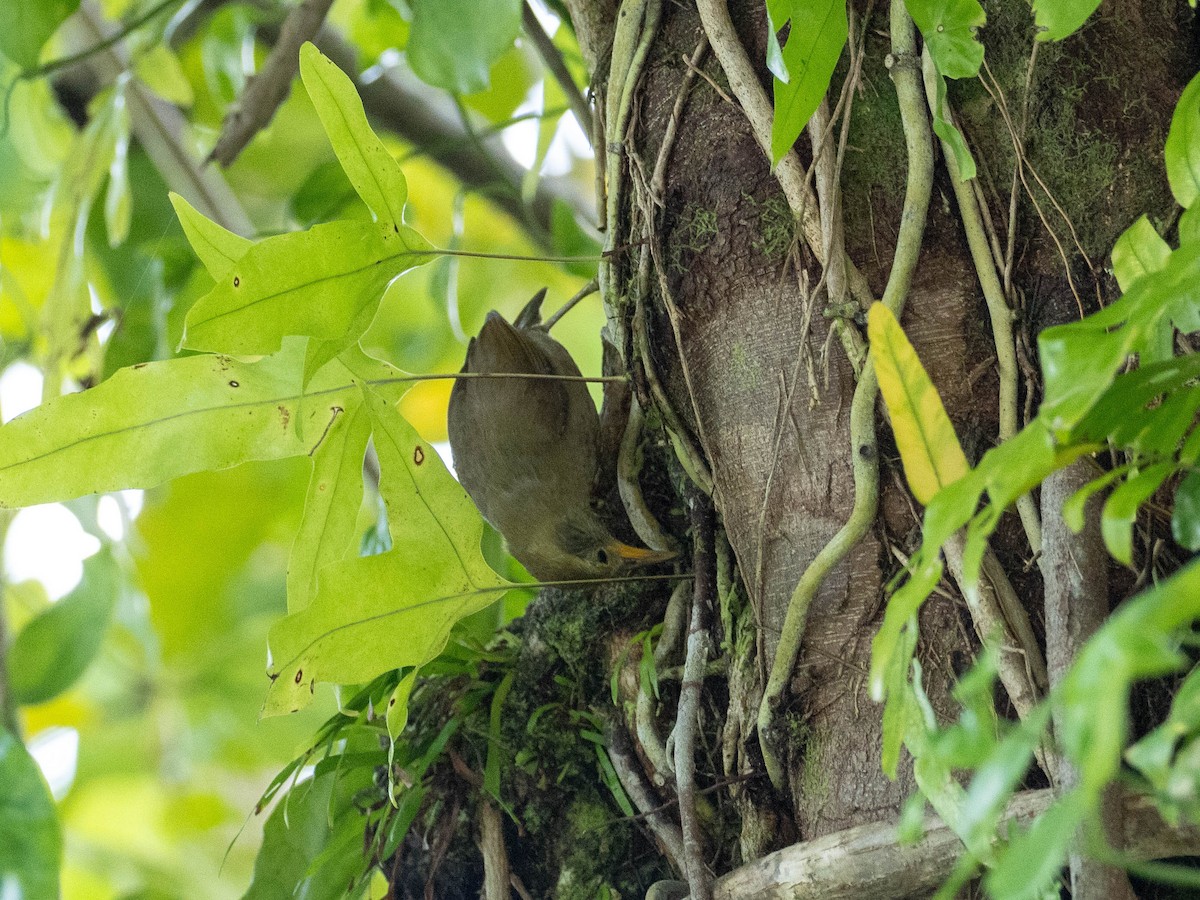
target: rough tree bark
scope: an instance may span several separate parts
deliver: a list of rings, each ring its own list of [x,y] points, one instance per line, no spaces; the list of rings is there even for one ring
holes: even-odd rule
[[[665,386],[667,398],[711,466],[716,504],[752,608],[758,639],[730,675],[730,712],[741,710],[737,760],[729,774],[761,771],[752,719],[791,593],[806,566],[846,520],[853,502],[848,415],[856,375],[839,342],[831,337],[820,267],[807,249],[796,249],[778,183],[711,53],[700,64],[704,77],[684,84],[704,30],[691,4],[666,3],[635,94],[623,160],[625,185],[614,245],[655,248],[647,305],[650,367]],[[1184,19],[1173,5],[1113,0],[1082,35],[1030,62],[1034,31],[1024,4],[989,5],[988,60],[1003,95],[990,97],[979,82],[955,86],[951,96],[980,165],[979,183],[1002,264],[1011,220],[1013,251],[1005,287],[1016,312],[1023,406],[1036,409],[1034,341],[1040,328],[1092,308],[1113,287],[1099,270],[1112,241],[1139,213],[1169,214],[1160,154],[1172,107],[1191,69]],[[788,700],[787,795],[776,795],[760,780],[735,789],[744,816],[741,859],[853,826],[894,820],[914,785],[908,772],[891,782],[880,771],[881,710],[867,697],[865,673],[887,581],[918,538],[920,513],[906,492],[886,427],[880,428],[881,510],[875,527],[826,578],[813,604]],[[923,250],[903,320],[973,460],[996,442],[998,378],[989,319],[941,160]],[[884,64],[887,48],[887,8],[855,3],[856,32],[866,34],[862,81],[855,94],[843,180],[846,245],[878,297],[887,278],[903,192],[904,142]],[[947,595],[933,597],[922,613],[921,646],[927,689],[939,713],[952,712],[948,689],[979,647],[961,603]],[[566,0],[602,106],[618,5],[608,0]],[[1014,515],[997,533],[995,547],[1041,633],[1042,595],[1036,557]],[[732,0],[730,15],[765,88],[766,13],[758,0]],[[1061,203],[1068,223],[1038,191],[1035,205],[1013,181],[1015,153],[1004,115],[1023,136],[1024,152]],[[650,180],[681,94],[684,98],[658,209]],[[615,265],[608,303],[634,303],[637,256]],[[1090,186],[1092,164],[1107,178],[1101,193]],[[798,148],[807,164],[812,146],[804,136]],[[1156,41],[1133,41],[1133,28]]]

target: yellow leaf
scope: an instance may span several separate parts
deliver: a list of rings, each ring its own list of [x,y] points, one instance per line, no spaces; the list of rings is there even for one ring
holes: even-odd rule
[[[967,473],[969,466],[939,395],[920,362],[912,346],[891,311],[877,301],[869,310],[868,329],[871,356],[889,414],[909,485],[918,501],[925,505],[942,488],[956,481]]]

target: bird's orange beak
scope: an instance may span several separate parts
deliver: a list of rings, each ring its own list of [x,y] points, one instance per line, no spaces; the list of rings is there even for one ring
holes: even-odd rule
[[[647,565],[655,563],[668,561],[677,557],[679,552],[670,550],[658,551],[628,545],[614,540],[609,546],[609,550],[627,562],[638,565]]]

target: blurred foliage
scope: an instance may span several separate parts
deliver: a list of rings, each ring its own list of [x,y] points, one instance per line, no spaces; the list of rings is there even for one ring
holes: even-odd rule
[[[326,688],[303,714],[258,720],[268,683],[263,671],[268,628],[286,613],[285,584],[290,547],[300,527],[311,463],[299,458],[189,474],[105,508],[94,497],[68,505],[104,549],[85,563],[83,581],[53,604],[36,580],[4,585],[21,736],[45,771],[59,803],[56,822],[46,786],[19,743],[0,733],[0,829],[25,828],[30,844],[0,849],[0,870],[18,872],[27,899],[54,895],[60,851],[62,895],[69,898],[242,896],[258,867],[301,874],[326,841],[330,810],[357,810],[355,793],[372,781],[383,720],[339,747],[339,752],[363,751],[355,777],[316,777],[288,800],[289,822],[311,822],[314,831],[280,830],[284,804],[253,811],[265,785],[310,743],[338,702]],[[259,27],[279,23],[290,4],[187,4],[149,0],[112,0],[87,7],[121,29],[130,69],[114,85],[102,85],[88,68],[41,74],[47,63],[88,50],[89,41],[68,17],[80,3],[19,0],[0,4],[0,396],[5,419],[36,401],[12,387],[36,366],[46,398],[103,382],[124,366],[179,360],[186,313],[214,284],[193,254],[166,195],[180,185],[158,169],[137,138],[128,92],[144,91],[177,105],[186,117],[177,146],[198,163],[268,49]],[[511,317],[543,284],[562,302],[589,276],[553,263],[463,258],[428,265],[391,285],[362,343],[367,351],[413,373],[453,372],[461,365],[466,340],[493,307]],[[370,215],[343,173],[307,92],[297,84],[272,121],[224,175],[260,238],[339,219],[367,222]],[[406,222],[436,245],[521,258],[545,253],[484,195],[466,191],[418,147],[380,133],[411,186]],[[544,104],[542,64],[522,40],[514,47],[519,5],[512,2],[511,34],[481,32],[471,77],[450,86],[473,91],[457,108],[481,132],[508,122],[519,108],[538,117]],[[405,66],[410,28],[442,28],[440,4],[338,0],[329,21],[357,49],[359,69]],[[443,442],[450,381],[430,381],[409,389],[398,408],[427,440]],[[599,372],[601,313],[595,301],[584,304],[555,330],[586,372]],[[274,850],[255,861],[265,827],[268,843],[283,839],[304,865],[290,866]],[[368,493],[352,526],[360,536],[375,523],[377,498]],[[591,190],[591,160],[574,158],[562,144],[574,178]],[[46,567],[73,551],[47,534]],[[264,895],[261,876],[249,896],[291,896],[280,880]],[[323,877],[342,890],[356,873],[330,870]],[[492,537],[493,563],[516,575]],[[515,591],[503,621],[524,607]],[[356,837],[344,829],[334,837],[344,849]],[[561,29],[555,41],[573,48],[569,30]],[[492,611],[482,627],[489,635],[499,620]],[[307,896],[329,896],[314,883]]]

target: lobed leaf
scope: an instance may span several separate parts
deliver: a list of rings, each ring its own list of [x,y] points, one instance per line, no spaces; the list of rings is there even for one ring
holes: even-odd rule
[[[345,364],[331,364],[316,377],[306,392],[301,386],[302,363],[301,344],[292,341],[281,353],[253,363],[211,354],[137,365],[117,372],[112,378],[87,391],[56,398],[0,427],[0,507],[26,506],[126,488],[147,488],[188,473],[227,468],[251,460],[279,459],[313,452],[320,444],[326,430],[359,392]],[[373,374],[377,388],[396,395],[410,379],[388,367]],[[303,417],[305,440],[299,438],[296,417]]]
[[[251,240],[236,234],[210,220],[194,208],[188,201],[172,191],[169,196],[174,209],[191,247],[214,280],[221,281],[237,262],[241,260],[255,243]]]
[[[429,259],[432,247],[416,232],[404,226],[380,225],[356,221],[339,221],[315,226],[308,231],[274,236],[253,245],[188,313],[182,344],[193,349],[239,354],[266,354],[278,351],[283,338],[293,334],[336,343],[339,351],[357,340],[373,320],[386,287],[394,278]]]
[[[1103,507],[1101,518],[1101,534],[1106,547],[1114,558],[1126,565],[1132,565],[1132,526],[1141,505],[1150,498],[1167,477],[1176,469],[1172,461],[1151,466],[1129,478],[1113,491]]]
[[[393,547],[383,554],[335,563],[322,570],[317,594],[307,607],[282,619],[269,634],[271,684],[264,705],[265,716],[289,712],[307,705],[318,681],[356,684],[400,666],[421,666],[442,652],[454,623],[495,601],[510,586],[489,568],[479,547],[485,525],[474,505],[429,444],[425,443],[382,395],[364,386],[383,474],[380,489],[386,505]]]
[[[336,155],[352,185],[378,221],[386,225],[402,226],[404,208],[407,198],[407,184],[401,168],[371,128],[367,120],[361,100],[350,78],[309,41],[300,50],[300,70],[303,81]]]
[[[976,30],[986,24],[986,13],[977,0],[906,0],[906,8],[920,31],[938,72],[943,76],[956,79],[971,78],[978,74],[984,55],[984,47],[977,39]]]
[[[868,323],[870,353],[887,408],[910,488],[919,502],[926,505],[940,489],[966,476],[969,466],[939,395],[921,364],[914,349],[890,310],[877,301],[869,310]]]
[[[1172,519],[1172,536],[1179,545],[1190,551],[1200,550],[1200,472],[1192,471],[1180,484],[1176,491]]]

